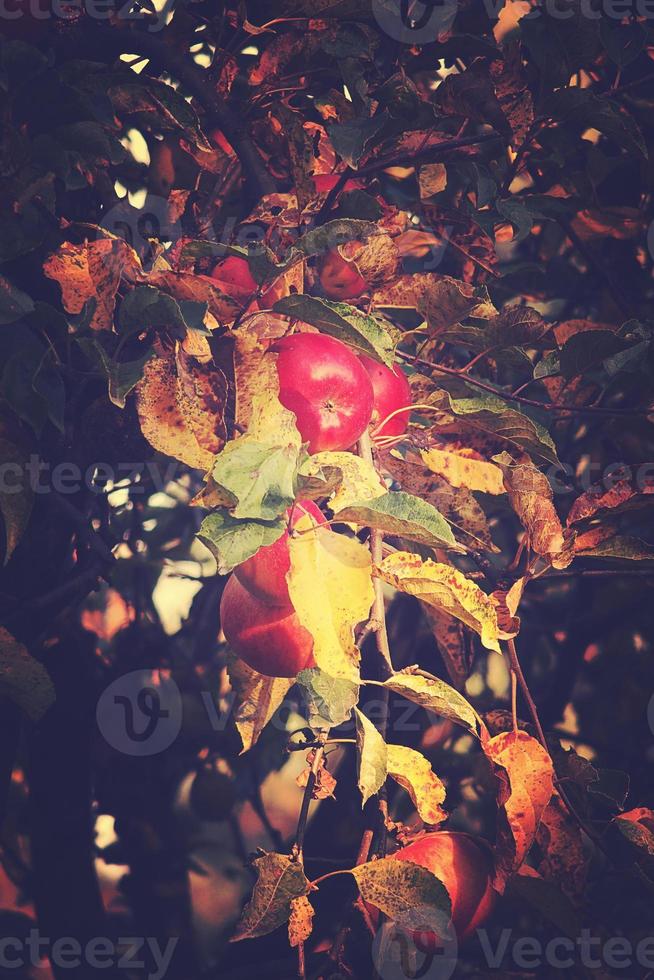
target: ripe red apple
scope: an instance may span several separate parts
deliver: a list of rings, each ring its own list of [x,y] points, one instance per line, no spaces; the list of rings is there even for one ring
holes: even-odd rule
[[[318,174],[313,176],[314,185],[318,193],[327,193],[335,187],[341,178],[341,174],[337,173],[332,173],[328,174]],[[346,192],[361,188],[362,185],[360,181],[348,179],[343,188],[343,192]]]
[[[222,292],[238,301],[245,302],[257,291],[258,286],[251,273],[246,259],[239,256],[230,255],[218,262],[210,274]]]
[[[292,677],[305,668],[315,666],[313,655],[313,639],[310,633],[301,625],[295,612],[286,606],[272,606],[255,597],[232,575],[227,582],[221,599],[220,618],[222,629],[229,644],[234,651],[246,664],[259,673],[275,677]]]
[[[497,895],[492,886],[493,867],[490,852],[484,843],[465,833],[441,831],[427,834],[398,851],[392,857],[399,860],[407,860],[426,868],[442,881],[449,893],[452,906],[452,922],[459,944],[471,937],[490,915]],[[424,951],[435,952],[442,943],[434,933],[417,933],[412,937],[418,948]]]
[[[235,568],[234,573],[238,580],[255,597],[268,604],[290,606],[290,601],[286,579],[286,575],[290,568],[289,536],[286,530],[281,537],[272,544],[261,548],[256,554]],[[313,501],[298,501],[292,511],[292,527],[295,527],[302,517],[308,514],[316,524],[326,524],[325,517]]]
[[[368,288],[368,283],[361,275],[355,263],[344,258],[337,249],[331,249],[324,255],[319,265],[319,276],[323,292],[327,297],[337,300],[353,299],[362,295]],[[360,246],[360,243],[351,243],[352,247]]]
[[[239,256],[230,256],[216,263],[211,275],[223,293],[232,297],[238,301],[245,302],[258,291],[258,285],[251,274],[247,260]],[[259,308],[270,309],[278,299],[288,295],[288,290],[283,276],[278,281],[274,283],[263,292],[259,303],[254,299],[250,308],[253,311]]]
[[[277,364],[280,386],[280,402],[296,414],[298,429],[304,441],[309,443],[309,452],[345,450],[358,440],[369,424],[373,407],[373,390],[368,374],[355,354],[342,342],[324,335],[304,333],[287,336],[275,342],[269,349],[277,353]]]
[[[375,436],[395,436],[403,434],[407,429],[410,413],[409,411],[399,413],[379,428],[379,424],[396,410],[412,404],[412,393],[407,379],[399,366],[395,365],[392,370],[385,365],[365,355],[360,355],[360,359],[370,378],[373,387],[374,403],[372,422]]]

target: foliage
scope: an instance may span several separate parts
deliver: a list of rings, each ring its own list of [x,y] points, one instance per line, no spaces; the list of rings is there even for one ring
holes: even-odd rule
[[[81,937],[126,934],[177,937],[169,977],[280,975],[372,975],[381,912],[406,930],[438,931],[456,898],[432,871],[391,857],[399,846],[437,828],[475,833],[492,854],[497,910],[487,924],[493,943],[506,921],[526,936],[647,937],[654,876],[654,803],[648,772],[654,731],[651,600],[654,409],[652,334],[652,26],[645,13],[619,15],[578,2],[433,4],[411,25],[397,0],[286,0],[280,5],[177,0],[164,19],[158,4],[116,5],[107,19],[80,5],[40,19],[0,20],[3,134],[0,152],[0,513],[4,530],[0,596],[0,800],[7,804],[1,849],[4,880],[20,890],[43,935]],[[414,398],[404,435],[365,433],[357,447],[309,455],[294,414],[281,404],[273,341],[298,330],[322,332],[408,377]],[[288,539],[288,602],[313,641],[314,663],[294,678],[259,675],[227,649],[218,618],[224,576],[268,547]],[[321,284],[321,265],[334,254],[364,283],[359,295],[330,300]],[[457,976],[486,976],[481,946],[473,940],[458,950]],[[328,524],[291,520],[295,502],[316,500]],[[121,913],[99,895],[119,865]],[[138,706],[143,750],[119,726]],[[215,271],[226,256],[242,262],[242,283]],[[215,832],[222,863],[203,862],[201,843]],[[111,683],[121,686],[109,729],[102,722]],[[97,816],[112,820],[112,841],[92,840]]]

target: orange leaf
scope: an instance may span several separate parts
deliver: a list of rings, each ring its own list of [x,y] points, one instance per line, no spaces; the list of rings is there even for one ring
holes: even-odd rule
[[[509,780],[510,792],[502,805],[503,820],[500,824],[498,846],[497,885],[502,886],[511,874],[521,866],[535,839],[544,812],[553,795],[553,767],[551,758],[538,741],[523,731],[513,732],[504,732],[481,744],[489,760],[505,770]]]

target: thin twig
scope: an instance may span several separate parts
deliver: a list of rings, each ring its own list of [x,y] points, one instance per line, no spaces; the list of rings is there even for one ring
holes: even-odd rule
[[[310,804],[320,769],[323,763],[324,751],[324,743],[327,737],[328,732],[320,732],[317,737],[318,745],[314,750],[314,755],[303,796],[294,843],[291,852],[294,859],[301,863],[303,862],[303,849]]]
[[[654,408],[619,408],[615,409],[597,406],[583,406],[559,405],[552,403],[546,403],[514,394],[495,387],[476,378],[462,374],[461,369],[452,368],[397,350],[397,356],[401,359],[410,363],[423,366],[446,375],[456,377],[470,385],[493,395],[505,401],[514,402],[545,411],[556,413],[587,415],[620,416],[646,416],[654,415]]]

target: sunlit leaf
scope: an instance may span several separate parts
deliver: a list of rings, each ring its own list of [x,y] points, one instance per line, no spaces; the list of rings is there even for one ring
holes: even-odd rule
[[[478,585],[452,566],[428,560],[423,562],[419,556],[405,552],[399,552],[386,557],[379,567],[378,572],[384,580],[399,590],[415,596],[424,602],[460,620],[480,635],[483,644],[489,649],[499,651],[499,640],[502,634],[498,627],[496,610],[491,598],[482,591]]]
[[[291,565],[287,578],[291,600],[300,622],[311,634],[314,640],[313,653],[317,666],[333,677],[357,682],[360,653],[354,641],[354,627],[368,619],[374,596],[371,573],[371,559],[369,550],[361,543],[323,527],[315,527],[308,518],[303,518],[297,523],[296,534],[289,538],[289,549]]]
[[[387,747],[381,735],[375,726],[359,709],[355,707],[354,712],[356,727],[357,759],[358,784],[364,806],[369,798],[379,792],[385,782],[387,774]]]
[[[428,825],[436,825],[446,819],[447,814],[441,807],[446,795],[445,787],[441,780],[433,771],[429,762],[420,752],[402,745],[388,744],[387,749],[388,774],[409,793],[420,818]]]

